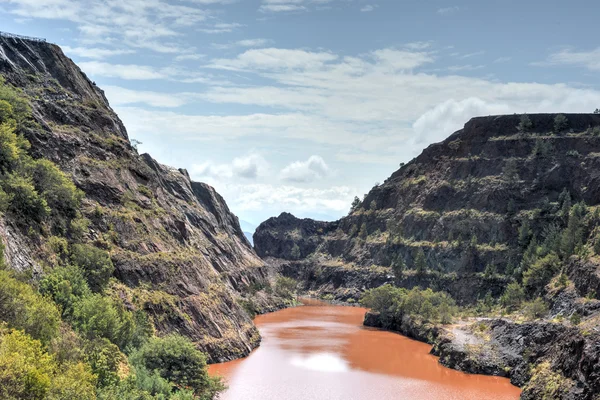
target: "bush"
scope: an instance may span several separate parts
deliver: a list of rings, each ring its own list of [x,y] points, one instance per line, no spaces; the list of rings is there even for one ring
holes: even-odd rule
[[[11,197],[10,204],[8,210],[21,225],[26,224],[30,221],[36,224],[41,224],[51,211],[45,200],[39,195],[34,186],[32,180],[14,173],[8,176],[4,182],[4,189]]]
[[[24,151],[21,145],[22,143],[17,135],[15,131],[15,125],[10,123],[5,122],[0,125],[0,172],[6,173],[12,171],[17,165],[24,152]]]
[[[52,303],[37,293],[27,284],[17,280],[7,271],[0,271],[0,321],[5,321],[9,327],[25,331],[30,336],[47,344],[58,334],[60,319],[60,314],[58,308]]]
[[[84,244],[76,244],[72,246],[71,256],[71,260],[74,265],[80,267],[92,291],[97,292],[101,292],[106,286],[114,271],[114,267],[108,253],[96,247]]]
[[[0,336],[0,399],[44,399],[51,386],[51,378],[54,368],[52,357],[44,352],[41,342],[33,339],[21,331],[9,331],[3,330]]]
[[[525,298],[525,294],[523,289],[518,283],[514,282],[508,285],[500,299],[501,304],[505,307],[511,311],[518,309],[521,305]]]
[[[112,343],[107,339],[96,339],[88,342],[85,347],[86,360],[91,367],[93,372],[97,377],[99,387],[116,386],[119,382],[119,373],[122,365],[126,362],[126,358],[116,345]]]
[[[524,313],[526,317],[531,320],[541,318],[545,316],[548,312],[548,307],[542,298],[538,297],[532,301],[525,304],[523,308]]]
[[[557,114],[554,120],[554,129],[555,133],[561,133],[567,129],[569,125],[568,120],[565,115],[561,114]]]
[[[40,281],[40,289],[41,293],[47,295],[53,299],[55,303],[61,307],[63,317],[72,317],[75,303],[83,297],[89,296],[91,292],[87,283],[80,269],[75,266],[68,266],[66,267],[58,267],[54,269]]]
[[[422,248],[419,248],[416,255],[414,263],[417,273],[422,274],[426,272],[427,270],[427,265],[426,258],[424,252]]]
[[[522,133],[524,133],[528,132],[532,129],[533,125],[532,121],[531,120],[527,114],[523,114],[520,118],[520,121],[517,127],[517,130]]]
[[[45,351],[41,342],[30,337],[23,332],[0,329],[0,398],[4,399],[53,400],[95,400],[95,378],[88,367],[81,363],[70,363],[62,365],[58,365],[53,357]]]
[[[220,380],[209,376],[206,367],[206,359],[203,353],[196,349],[193,343],[184,337],[176,335],[170,335],[163,338],[152,338],[141,348],[130,356],[131,363],[137,368],[142,367],[149,371],[155,371],[163,378],[181,387],[186,387],[192,389],[196,395],[202,398],[211,399],[224,388]]]
[[[297,282],[293,279],[288,277],[280,276],[276,279],[275,289],[275,293],[280,296],[286,298],[294,298],[296,292]]]
[[[380,320],[384,328],[393,329],[401,321],[403,316],[407,315],[421,318],[424,322],[433,322],[438,321],[445,324],[450,323],[455,312],[456,307],[454,300],[444,293],[440,292],[435,292],[430,289],[422,290],[415,288],[409,291],[387,284],[377,288],[366,291],[361,298],[361,304],[379,313]]]
[[[524,272],[523,279],[523,284],[526,290],[530,293],[540,293],[551,280],[554,275],[560,270],[560,263],[558,257],[553,253],[537,260]]]
[[[131,344],[135,330],[135,324],[133,316],[131,312],[125,310],[123,306],[107,298],[97,294],[80,299],[74,306],[73,317],[73,324],[76,329],[90,339],[105,338],[109,340],[120,348],[124,349]]]
[[[78,209],[83,196],[83,192],[77,189],[71,180],[51,161],[45,159],[41,159],[35,161],[30,168],[34,184],[36,189],[45,200],[48,205],[56,216],[64,217],[70,219],[75,218]]]

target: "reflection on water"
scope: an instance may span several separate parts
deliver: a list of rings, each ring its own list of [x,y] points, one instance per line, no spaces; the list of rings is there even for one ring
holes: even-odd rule
[[[451,400],[517,400],[521,391],[509,383],[507,379],[466,374],[442,367],[433,356],[429,355],[430,346],[411,340],[400,335],[368,328],[361,326],[365,310],[361,308],[331,306],[310,300],[307,306],[288,309],[257,317],[255,321],[263,338],[261,346],[246,359],[210,366],[210,372],[224,377],[230,387],[220,399],[229,400],[332,400],[400,399],[423,400],[428,399]]]

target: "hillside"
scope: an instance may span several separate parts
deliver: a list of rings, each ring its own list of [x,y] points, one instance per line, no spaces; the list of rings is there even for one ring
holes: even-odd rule
[[[356,199],[348,216],[331,223],[297,219],[287,212],[260,225],[254,236],[256,252],[281,273],[299,280],[304,291],[324,298],[354,302],[360,300],[374,310],[366,315],[365,325],[391,329],[434,345],[433,351],[444,365],[464,371],[510,377],[513,383],[524,388],[522,399],[595,399],[600,387],[597,371],[600,311],[600,190],[600,114],[557,114],[476,117],[444,141],[430,146],[360,200]]]
[[[318,274],[306,282],[340,298],[356,297],[356,291],[344,292],[344,288],[376,287],[383,282],[394,280],[392,266],[399,263],[406,268],[397,284],[407,287],[417,286],[442,287],[463,303],[472,303],[490,293],[496,297],[501,294],[508,281],[518,270],[525,249],[533,236],[543,242],[544,228],[551,225],[563,227],[569,217],[561,215],[565,194],[569,195],[571,205],[583,201],[589,206],[596,206],[600,200],[600,157],[600,115],[566,115],[566,124],[558,133],[554,128],[555,115],[528,115],[531,126],[526,132],[519,132],[520,115],[475,118],[443,142],[431,145],[419,156],[402,167],[382,184],[373,188],[348,216],[330,224],[298,219],[286,213],[264,222],[254,236],[256,249],[259,255],[281,265],[290,274],[311,274],[316,265]],[[422,251],[426,265],[417,275],[416,257]],[[523,224],[527,232],[526,237],[518,237]],[[486,268],[495,274],[483,276]]]
[[[0,37],[0,55],[2,144],[0,203],[0,237],[7,269],[18,278],[42,290],[50,279],[63,279],[59,275],[69,270],[71,264],[92,269],[83,271],[92,292],[100,292],[110,311],[115,307],[121,315],[134,315],[148,321],[150,331],[161,337],[173,333],[187,337],[214,362],[233,359],[247,354],[260,343],[260,337],[249,314],[282,307],[285,300],[266,293],[271,284],[266,265],[256,254],[244,236],[237,217],[231,213],[222,197],[211,186],[191,181],[187,171],[161,165],[148,154],[139,155],[130,143],[125,127],[109,105],[102,91],[55,45],[39,41]],[[62,303],[56,288],[44,291],[55,299],[70,325],[77,326],[77,317],[66,314],[73,300]],[[73,278],[60,284],[76,285]]]

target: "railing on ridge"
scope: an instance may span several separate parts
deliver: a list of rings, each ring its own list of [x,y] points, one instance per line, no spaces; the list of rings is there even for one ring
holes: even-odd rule
[[[46,42],[46,39],[42,38],[31,37],[14,34],[0,31],[0,37],[11,38],[27,40],[39,42]]]

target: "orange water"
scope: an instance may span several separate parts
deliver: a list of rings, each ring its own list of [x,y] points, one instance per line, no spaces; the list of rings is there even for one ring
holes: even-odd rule
[[[310,300],[306,306],[288,309],[257,317],[255,322],[263,338],[262,345],[247,358],[222,364],[210,365],[210,374],[223,376],[230,388],[219,398],[225,400],[360,400],[368,399],[445,400],[513,400],[519,398],[520,390],[504,378],[465,374],[442,366],[437,362],[437,358],[429,354],[430,346],[394,333],[363,327],[364,308],[332,306]]]

